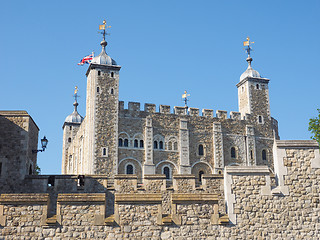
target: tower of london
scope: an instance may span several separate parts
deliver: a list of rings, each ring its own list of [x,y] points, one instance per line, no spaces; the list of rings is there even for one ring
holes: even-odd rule
[[[269,100],[269,79],[261,77],[258,71],[254,70],[251,65],[252,59],[249,54],[247,59],[248,67],[241,75],[237,85],[238,91],[239,110],[230,112],[219,110],[191,108],[187,106],[176,106],[172,107],[165,105],[156,106],[155,104],[145,103],[142,111],[139,102],[129,102],[126,108],[124,101],[119,101],[120,67],[106,52],[107,43],[104,39],[101,43],[102,51],[98,56],[94,57],[86,73],[87,81],[86,115],[83,119],[77,111],[78,102],[74,103],[75,108],[73,113],[66,118],[63,127],[63,145],[62,174],[103,174],[111,177],[117,174],[136,174],[140,180],[144,175],[155,174],[165,174],[167,179],[171,179],[173,174],[194,174],[200,182],[202,174],[221,174],[225,166],[254,166],[263,165],[273,168],[273,156],[272,147],[275,139],[279,139],[277,121],[271,116]]]

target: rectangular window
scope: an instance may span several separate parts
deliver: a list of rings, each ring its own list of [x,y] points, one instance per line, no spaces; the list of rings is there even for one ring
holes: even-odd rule
[[[2,173],[2,162],[0,162],[0,176]]]

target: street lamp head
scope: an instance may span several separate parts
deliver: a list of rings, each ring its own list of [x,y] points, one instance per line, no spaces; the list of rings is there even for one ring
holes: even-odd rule
[[[44,152],[46,148],[47,147],[48,141],[46,137],[44,136],[42,140],[41,138],[41,145]]]

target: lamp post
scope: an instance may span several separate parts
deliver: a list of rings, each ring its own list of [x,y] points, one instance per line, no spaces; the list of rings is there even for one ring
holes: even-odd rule
[[[32,153],[42,152],[45,151],[45,150],[47,146],[48,142],[47,138],[45,136],[41,139],[41,143],[42,149],[34,150],[32,150]]]

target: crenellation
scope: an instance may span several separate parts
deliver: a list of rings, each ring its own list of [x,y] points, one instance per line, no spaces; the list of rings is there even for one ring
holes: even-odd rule
[[[202,116],[205,117],[209,117],[213,118],[213,110],[211,109],[202,109]]]
[[[154,113],[156,112],[156,105],[155,104],[145,103],[144,106],[144,110],[145,112]]]
[[[241,118],[241,114],[242,113],[238,112],[231,111],[230,114],[230,118],[234,120],[239,120],[240,122]]]
[[[140,111],[140,103],[138,102],[128,102],[128,110],[131,111]]]
[[[166,105],[160,105],[159,108],[159,112],[165,114],[170,114],[171,113],[170,106]]]
[[[191,116],[199,116],[199,108],[189,108],[190,117]]]
[[[227,111],[221,110],[217,110],[216,113],[216,117],[222,119],[227,119],[228,118],[227,115]]]
[[[119,101],[119,111],[125,110],[124,109],[124,101]]]
[[[174,106],[174,114],[179,115],[187,115],[187,108],[185,107]]]

